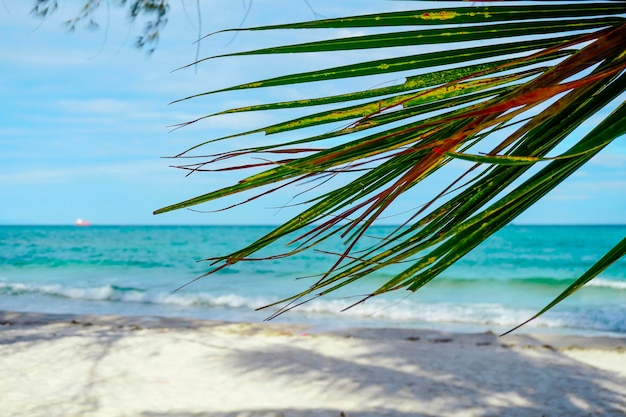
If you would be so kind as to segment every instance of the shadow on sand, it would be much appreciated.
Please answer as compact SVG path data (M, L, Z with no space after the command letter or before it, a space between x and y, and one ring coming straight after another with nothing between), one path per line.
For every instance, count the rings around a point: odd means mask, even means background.
M615 374L575 361L564 354L561 346L555 347L536 337L500 338L490 333L469 335L440 333L420 330L364 329L332 334L307 334L287 329L280 332L262 325L241 325L206 322L199 328L197 322L173 319L127 318L98 318L94 320L73 316L4 315L0 314L0 330L19 328L18 332L0 332L0 353L11 355L19 348L25 352L39 343L58 342L63 338L80 337L84 350L66 354L88 359L88 365L81 371L82 385L78 391L66 392L70 386L60 380L52 393L61 403L74 405L69 414L97 416L112 415L110 402L103 410L98 387L107 382L104 367L109 366L110 355L122 355L129 345L124 341L138 331L155 336L165 328L186 334L175 341L183 360L187 346L194 346L195 356L188 358L198 375L207 376L200 387L189 386L189 391L206 389L206 409L225 411L185 412L185 392L173 401L171 410L165 412L157 407L148 407L131 413L121 408L116 415L150 417L369 417L500 416L515 417L538 416L553 417L624 416L626 412L625 381ZM254 395L245 388L251 380L278 397L289 397L288 407L255 407L247 400ZM213 378L219 366L232 387L241 387L242 392L228 392L241 398L241 405L220 408L219 381ZM63 415L63 406L54 403L34 401L27 413L31 417ZM152 366L172 359L156 346L143 359ZM41 366L55 366L49 359L33 358L42 361ZM9 380L20 381L20 375L8 375ZM125 372L130 374L134 371L121 369L115 379ZM70 357L57 360L72 363ZM227 340L221 338L225 331L229 334ZM157 389L152 395L161 395Z

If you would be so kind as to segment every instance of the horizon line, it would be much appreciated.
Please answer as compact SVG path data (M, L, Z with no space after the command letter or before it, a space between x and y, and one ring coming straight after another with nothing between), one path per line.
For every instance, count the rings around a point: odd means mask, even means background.
M263 224L225 223L221 224L181 223L165 223L161 224L135 223L93 223L86 225L77 225L74 223L6 223L0 222L0 227L7 226L31 226L54 227L63 227L70 226L79 228L100 227L280 227L281 223L271 224ZM569 227L578 226L582 227L591 226L626 226L626 223L509 223L503 227L509 226L524 227L530 226L535 227L553 227L558 226ZM380 224L376 225L372 225L372 227L406 227L406 225L394 224ZM314 224L309 226L316 226Z

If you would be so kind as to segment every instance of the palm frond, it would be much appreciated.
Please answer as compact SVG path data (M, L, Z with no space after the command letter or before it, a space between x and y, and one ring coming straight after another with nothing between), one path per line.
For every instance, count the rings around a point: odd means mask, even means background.
M257 192L244 203L296 184L345 178L334 190L311 188L304 211L246 247L213 260L209 274L245 259L282 238L291 237L292 247L280 257L300 252L338 234L346 241L346 249L319 280L292 297L281 301L277 315L309 299L324 295L391 265L409 265L365 298L400 289L417 291L548 193L608 145L626 134L626 107L621 98L626 88L626 3L617 1L517 4L513 1L492 6L416 10L241 29L237 31L276 31L349 28L392 28L390 32L272 47L205 58L195 63L236 56L273 55L364 50L375 54L381 48L439 46L437 51L381 58L254 81L218 90L198 93L183 100L232 91L313 83L398 73L407 74L404 84L290 101L247 105L199 117L183 125L226 114L335 105L282 123L210 140L185 151L177 156L204 160L179 167L193 171L209 171L214 163L260 154L268 157L259 163L232 163L227 169L268 168L235 184L158 210L155 214L193 206L235 194ZM440 188L441 192L408 215L390 235L365 249L355 250L357 242L407 193L419 194L420 185L456 159L472 163L461 176ZM261 132L269 136L292 131L288 140L211 155L192 155L219 140L227 140ZM549 309L624 254L623 242L537 315ZM576 129L592 120L600 120L593 130L581 137ZM341 126L319 134L320 125ZM555 150L568 145L567 151L554 154ZM477 147L488 149L477 154Z

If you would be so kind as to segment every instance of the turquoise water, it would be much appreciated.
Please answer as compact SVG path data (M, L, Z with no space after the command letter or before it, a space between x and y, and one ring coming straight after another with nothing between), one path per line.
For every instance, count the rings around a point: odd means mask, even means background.
M254 310L304 289L309 281L301 278L321 272L335 260L319 252L300 253L292 259L277 259L265 262L244 262L193 283L179 291L173 290L207 271L209 265L198 260L231 252L269 231L271 227L229 226L95 226L90 227L60 226L0 226L0 309L56 313L181 316L233 321L263 321L274 310ZM368 277L343 291L304 305L274 320L278 322L296 322L328 327L360 326L379 327L415 327L462 331L508 330L540 309L626 235L626 226L508 226L416 294L402 291L376 298L346 311L341 310L359 299L350 296L364 295L381 284L391 275L380 274ZM582 333L626 333L626 259L622 259L573 296L527 327L526 331L552 331ZM370 234L381 236L392 229L375 226ZM334 242L330 250L341 250L341 242Z

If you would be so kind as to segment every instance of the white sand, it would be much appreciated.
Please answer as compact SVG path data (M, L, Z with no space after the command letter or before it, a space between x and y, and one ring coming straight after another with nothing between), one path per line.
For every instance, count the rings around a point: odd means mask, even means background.
M42 315L0 312L0 416L48 417L93 416L189 417L398 416L537 416L626 416L626 339L543 336L508 336L501 339L492 334L447 334L420 330L364 329L334 333L310 333L305 327L265 324L231 324L180 319Z

